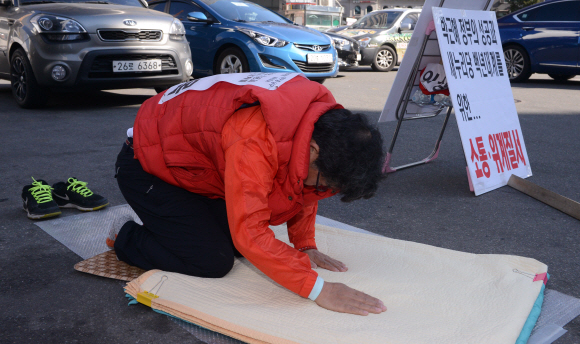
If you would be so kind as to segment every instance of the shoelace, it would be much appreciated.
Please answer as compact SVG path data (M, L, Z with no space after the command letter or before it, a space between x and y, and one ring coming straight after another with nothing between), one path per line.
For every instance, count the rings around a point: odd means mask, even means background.
M94 194L92 191L86 187L87 183L88 182L83 182L78 180L74 178L69 178L68 181L69 185L66 190L73 189L71 190L80 194L85 197L88 197Z
M51 190L54 190L48 185L42 184L41 182L37 181L32 177L33 181L32 185L33 187L29 189L32 195L39 204L49 202L53 200L52 197Z

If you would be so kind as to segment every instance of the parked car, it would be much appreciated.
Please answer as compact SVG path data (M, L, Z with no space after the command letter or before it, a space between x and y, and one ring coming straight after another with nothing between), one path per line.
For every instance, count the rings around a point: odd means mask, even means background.
M546 73L555 80L566 80L580 74L580 0L547 0L547 1L533 5L498 19L498 24L507 68L511 82L525 82L533 73Z
M360 48L359 42L354 39L349 37L339 35L335 33L326 32L325 34L330 37L333 41L338 57L338 63L339 67L349 68L358 66L358 61L362 60L361 59Z
M368 14L361 18L352 25L345 28L341 28L329 30L338 34L356 39L360 45L362 58L358 65L371 65L373 70L385 72L392 70L395 65L400 64L403 58L414 29L420 15L421 9L394 9L375 11Z
M168 15L148 9L146 3L136 0L117 0L97 1L75 0L0 0L0 78L10 80L14 97L19 105L26 108L41 106L48 100L48 90L111 89L141 87L153 87L164 88L188 80L192 71L191 53L185 37L185 30L181 22Z
M193 58L193 75L199 77L224 73L259 72L303 72L308 78L320 81L335 76L338 71L337 54L329 38L316 30L296 25L278 14L249 1L239 0L152 0L148 3L150 8L166 12L181 20L186 28L186 37L190 44Z

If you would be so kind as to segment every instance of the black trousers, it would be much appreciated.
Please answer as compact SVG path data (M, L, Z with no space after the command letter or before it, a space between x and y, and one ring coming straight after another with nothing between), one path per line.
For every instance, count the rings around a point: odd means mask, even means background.
M125 199L143 222L143 227L132 221L127 222L121 229L116 239L114 247L118 258L127 263L146 270L155 269L201 277L219 278L225 276L232 268L235 256L240 256L233 244L228 224L225 201L221 199L211 199L169 184L143 170L138 160L133 158L134 154L133 150L126 142L118 156L115 168L119 187ZM127 141L130 145L133 141Z

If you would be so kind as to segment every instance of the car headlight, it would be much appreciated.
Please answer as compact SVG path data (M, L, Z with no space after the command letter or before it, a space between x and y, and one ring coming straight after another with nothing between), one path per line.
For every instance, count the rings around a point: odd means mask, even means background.
M40 14L35 16L31 19L31 23L38 33L40 33L50 41L62 41L66 42L83 40L88 38L87 32L79 22L70 18L44 14Z
M349 47L350 43L348 40L339 38L334 38L333 36L334 45L339 49L343 50L347 50Z
M180 41L184 40L184 38L186 33L185 28L181 21L178 19L174 19L171 25L169 32L169 36L171 40Z
M255 41L260 44L265 46L276 47L282 47L288 44L289 42L256 31L247 29L237 29L241 32L249 36Z
M359 40L359 41L361 48L364 48L368 46L368 45L371 40L371 38L370 37L366 37Z

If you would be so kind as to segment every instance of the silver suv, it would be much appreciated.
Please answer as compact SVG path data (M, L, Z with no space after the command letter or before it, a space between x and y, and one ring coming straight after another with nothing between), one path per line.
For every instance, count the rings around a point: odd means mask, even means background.
M189 45L185 37L185 30L181 22L169 15L148 9L146 2L139 0L107 0L103 1L67 0L38 1L34 0L0 0L0 79L10 80L14 97L20 106L26 108L39 107L46 103L49 90L75 91L82 89L112 89L142 87L154 87L159 90L187 80L193 69Z

